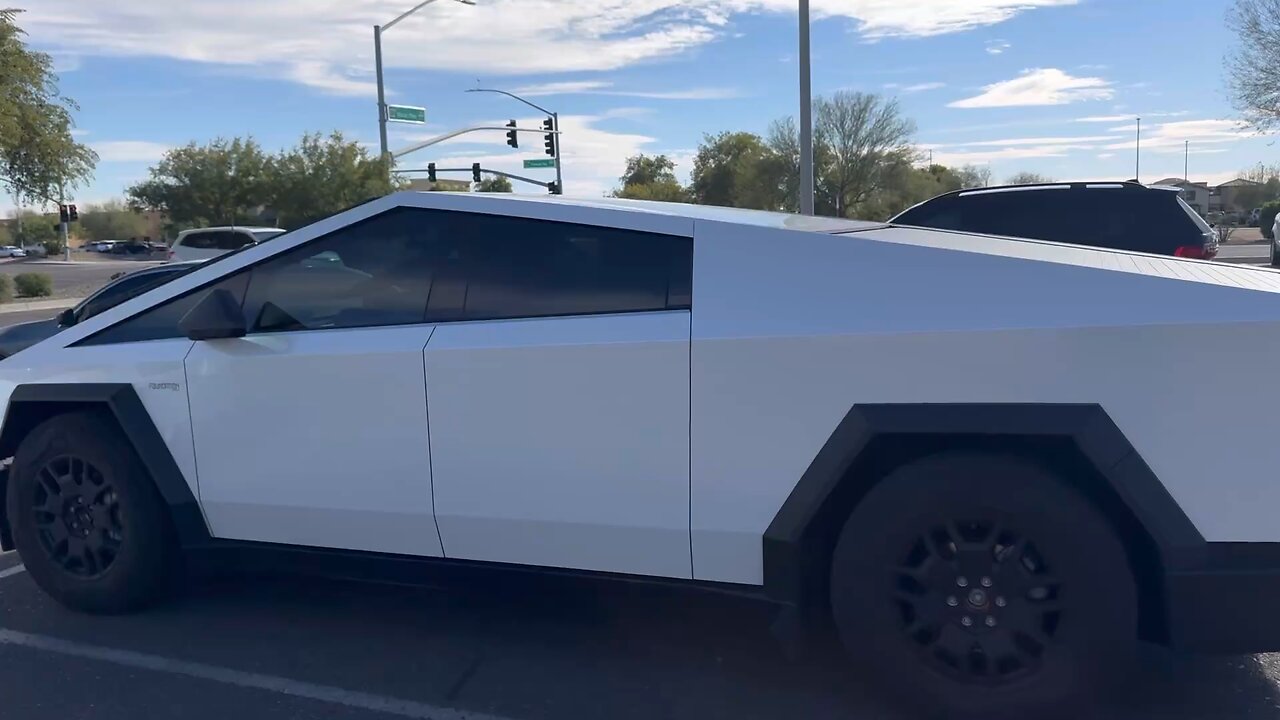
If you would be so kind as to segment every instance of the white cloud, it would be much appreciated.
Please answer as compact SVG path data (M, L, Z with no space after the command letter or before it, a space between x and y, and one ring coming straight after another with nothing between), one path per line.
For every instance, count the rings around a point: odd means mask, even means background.
M940 82L926 82L906 86L901 89L902 92L908 94L934 90L946 87L946 83Z
M1115 157L1115 153L1099 153L1097 156L1098 159L1109 159Z
M1010 43L1004 40L990 40L986 42L985 50L988 54L995 55L999 55L1003 53L1012 46Z
M53 51L83 55L148 56L235 67L252 74L264 73L339 94L370 94L369 71L373 64L370 27L394 17L405 8L401 0L222 0L216 3L193 0L114 0L108 3L87 3L82 0L40 0L22 18L35 44ZM764 13L794 17L795 0L487 0L474 7L442 2L428 7L385 33L384 58L390 68L466 71L483 74L528 74L582 71L606 71L676 55L731 35L732 20L745 14ZM815 17L850 19L864 38L932 36L992 25L1034 9L1079 4L1076 0L814 0Z
M1092 123L1108 123L1133 121L1139 116L1145 119L1154 118L1183 117L1191 113L1185 110L1183 111L1163 112L1135 113L1115 115L1108 115L1088 116L1074 119L1075 122ZM1121 109L1121 106L1116 106L1116 110Z
M92 143L92 149L97 152L101 161L106 162L153 162L161 159L170 146L160 143L145 141L122 140L124 141L104 141Z
M1092 116L1077 118L1074 122L1095 123L1102 123L1123 122L1135 118L1131 115L1110 115L1108 116Z
M1175 148L1180 152L1184 147L1184 142L1189 140L1193 146L1236 142L1251 136L1251 132L1238 122L1229 120L1192 120L1154 124L1148 128L1144 125L1142 140L1143 151L1165 148ZM1104 149L1132 149L1135 141L1131 139L1124 142L1106 145ZM1134 132L1137 126L1124 126L1112 130Z
M1000 160L1016 160L1036 158L1064 157L1073 152L1094 149L1093 145L1057 144L1053 145L1009 147L994 149L976 149L962 148L951 151L934 151L934 162L951 166L970 164L985 164Z
M529 97L584 94L670 100L704 100L727 99L740 97L740 92L730 88L697 88L680 90L654 91L614 89L613 83L604 81L568 81L537 84L518 88L512 92L518 95Z
M1114 94L1110 81L1095 77L1075 77L1057 68L1027 69L1017 78L985 86L979 95L950 103L949 107L960 108L982 108L1059 105L1083 101L1110 99Z
M933 145L933 147L1001 147L1024 146L1077 145L1088 143L1115 141L1120 138L1113 135L1095 136L1045 137L1027 137L1004 139L974 141L944 145Z

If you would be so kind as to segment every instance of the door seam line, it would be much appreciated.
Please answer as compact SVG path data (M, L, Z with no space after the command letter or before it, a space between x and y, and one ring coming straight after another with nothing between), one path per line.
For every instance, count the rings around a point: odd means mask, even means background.
M447 558L436 510L436 505L434 489L435 479L434 475L433 460L432 434L430 424L429 384L427 374L427 358L426 353L430 342L438 326L432 326L426 342L424 343L421 354L424 382L424 394L423 398L426 423L428 458L429 489L431 498L432 520L441 550L441 556Z

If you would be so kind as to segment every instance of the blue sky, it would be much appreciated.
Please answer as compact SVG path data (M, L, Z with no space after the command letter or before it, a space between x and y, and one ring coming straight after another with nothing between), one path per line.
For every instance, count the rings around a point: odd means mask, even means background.
M897 96L918 127L914 142L939 162L989 164L997 180L1026 169L1061 179L1120 179L1134 176L1134 116L1143 116L1142 179L1182 176L1184 140L1191 140L1190 178L1222 182L1247 166L1277 161L1278 146L1237 126L1223 86L1223 54L1233 47L1224 19L1229 0L814 0L814 92L857 89ZM702 134L728 129L764 132L770 120L796 112L795 0L478 0L475 8L442 0L386 32L384 49L390 101L428 107L428 127L393 125L392 149L456 127L516 119L533 127L542 119L509 99L463 92L479 85L523 92L561 114L567 191L595 196L613 187L628 154L670 153L686 175ZM77 133L102 155L94 181L76 194L82 204L120 196L170 146L250 133L271 150L293 144L304 131L334 131L377 145L371 27L413 6L413 0L29 0L20 21L33 45L54 55L63 90L80 104ZM541 157L541 139L531 135L513 152L500 132L472 135L405 158L401 166L423 167L429 161L517 170L523 157Z

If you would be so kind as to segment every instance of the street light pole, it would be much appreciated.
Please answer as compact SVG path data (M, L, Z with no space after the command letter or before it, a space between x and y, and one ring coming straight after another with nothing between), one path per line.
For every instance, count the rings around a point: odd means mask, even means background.
M1140 154L1141 132L1141 119L1140 116L1137 120L1135 156L1135 182L1140 182Z
M382 54L382 33L416 12L438 0L425 0L417 5L385 24L374 26L375 64L378 104L380 151L384 159L388 153L388 144L387 133L388 113L385 98L385 93ZM454 0L462 4L475 6L475 0Z
M813 215L815 211L815 188L812 108L811 89L810 20L809 0L799 0L799 47L800 119L799 138L800 146L799 211L805 215Z
M500 94L516 100L538 111L551 117L553 124L553 129L556 133L554 144L556 152L554 157L556 174L556 184L559 194L563 194L564 188L562 177L561 147L560 142L562 136L559 131L558 113L551 111L513 93L497 89L483 88L474 88L464 91L469 93L474 92L487 92Z
M1189 182L1189 139L1184 142L1184 182Z

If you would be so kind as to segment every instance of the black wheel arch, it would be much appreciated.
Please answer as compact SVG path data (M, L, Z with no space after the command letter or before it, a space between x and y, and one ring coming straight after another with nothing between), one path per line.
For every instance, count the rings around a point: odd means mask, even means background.
M33 383L18 385L11 395L0 430L0 458L12 458L19 444L39 424L56 415L79 410L102 409L117 423L146 469L168 508L180 544L185 548L202 547L211 544L211 536L196 498L133 386L126 383L48 384ZM8 479L9 467L0 478L0 542L4 549L13 549L12 535L8 523L3 491Z
M842 524L867 491L894 468L919 457L955 450L974 450L1016 454L1041 463L1070 482L1099 509L1123 540L1139 584L1143 638L1161 642L1167 635L1166 573L1200 562L1208 544L1104 409L1098 404L867 404L853 406L830 436L769 525L763 540L764 586L769 598L808 613L827 610L827 584L832 550Z

